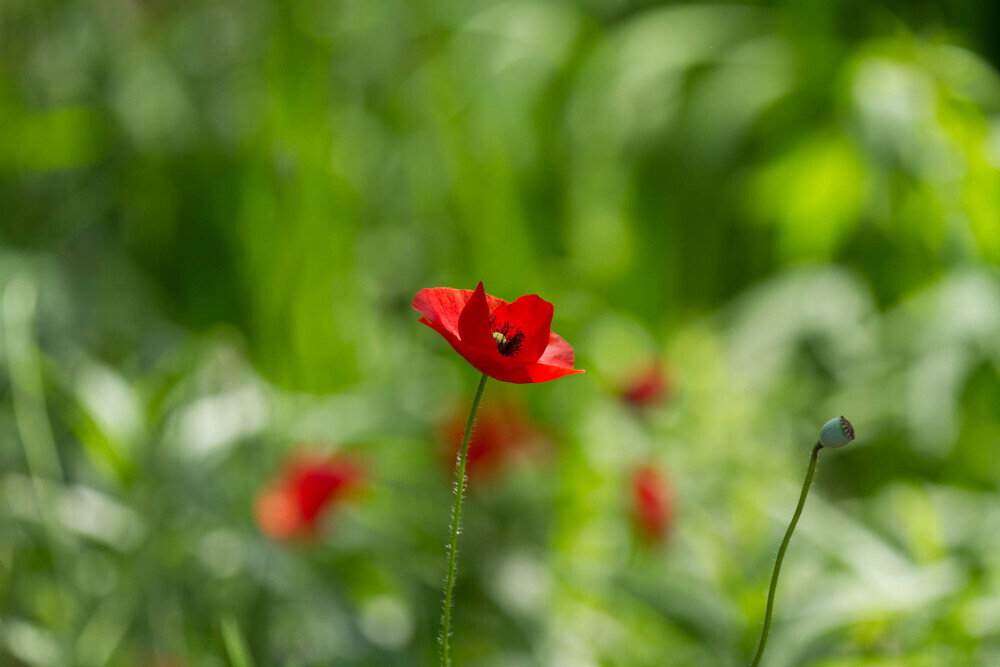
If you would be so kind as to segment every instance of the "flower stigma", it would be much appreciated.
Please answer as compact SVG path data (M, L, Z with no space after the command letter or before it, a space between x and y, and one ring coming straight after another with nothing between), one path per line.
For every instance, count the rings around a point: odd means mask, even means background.
M507 320L498 326L495 319L491 319L492 335L501 354L508 357L513 356L522 346L525 336L519 327L513 327Z

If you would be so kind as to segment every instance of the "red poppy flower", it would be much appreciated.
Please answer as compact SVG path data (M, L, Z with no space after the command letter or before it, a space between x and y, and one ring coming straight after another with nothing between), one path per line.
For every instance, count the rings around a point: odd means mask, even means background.
M475 291L446 288L431 288L419 290L411 306L424 316L419 320L441 334L456 351L478 370L494 379L514 383L542 383L566 375L584 372L573 368L574 354L572 347L559 336L551 331L553 305L536 295L521 296L513 304L486 294L481 281Z
M471 435L467 457L467 471L469 475L484 476L492 473L505 463L525 452L539 437L539 433L535 427L527 421L522 412L514 406L507 405L500 407L482 409L478 415ZM456 413L445 424L443 436L448 445L446 461L449 469L453 469L461 446L467 421L467 415Z
M262 532L273 539L285 540L314 534L319 521L326 509L342 499L352 491L356 490L360 484L361 472L355 463L346 460L307 458L300 458L288 466L279 482L264 489L258 497L255 510L257 522Z
M666 538L672 525L674 505L671 487L666 477L653 465L644 465L635 469L631 478L633 519L640 538L649 543L659 542Z
M667 398L670 388L668 379L661 365L657 363L652 363L635 373L625 385L622 391L622 399L631 406L638 408L654 406Z

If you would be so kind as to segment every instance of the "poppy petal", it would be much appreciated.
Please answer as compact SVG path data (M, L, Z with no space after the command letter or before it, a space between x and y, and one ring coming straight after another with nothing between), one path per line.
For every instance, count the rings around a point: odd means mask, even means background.
M528 375L523 369L523 365L515 362L499 353L492 338L490 346L478 348L468 345L445 329L438 323L433 322L424 317L418 320L441 334L454 350L480 372L500 381L520 383L530 382Z
M497 323L508 322L512 326L520 329L524 336L523 342L519 351L515 354L522 363L538 361L548 345L554 306L537 295L526 295L507 305L499 307L492 313Z
M541 363L533 363L526 366L528 372L529 378L528 382L544 382L568 375L586 372L582 369L575 369L559 365L552 365Z
M486 298L483 284L481 280L458 319L458 329L459 337L464 344L477 348L491 348L496 351L496 342L491 335L490 326L490 308Z
M443 323L439 321L433 321L423 316L418 322L425 324L439 333L453 348L457 352L464 357L466 348L459 339L457 335L445 327Z
M541 356L539 358L537 363L572 368L575 360L574 350L565 340L552 331L549 336L548 344Z
M531 380L524 363L519 362L513 357L506 357L500 354L494 343L491 347L477 348L469 346L465 346L460 350L456 348L463 357L478 370L493 378L504 382L519 383L527 383Z
M485 297L490 310L491 314L499 308L510 304L507 301L491 295L489 294L485 294Z
M255 514L256 520L263 534L275 540L285 540L293 538L303 527L295 501L287 490L281 487L274 486L265 489L258 497L255 508Z
M411 307L422 314L430 322L439 322L443 328L457 337L459 329L458 324L461 314L466 305L473 294L472 290L439 287L422 289L417 293L412 302Z

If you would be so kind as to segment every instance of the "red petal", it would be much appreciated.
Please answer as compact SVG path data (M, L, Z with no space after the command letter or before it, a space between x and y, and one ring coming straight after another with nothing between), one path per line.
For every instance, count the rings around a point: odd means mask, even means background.
M490 308L488 304L482 282L480 282L460 315L458 322L459 337L463 344L478 348L491 348L499 354L496 343L491 334L490 325Z
M463 349L455 348L464 358L478 370L495 379L506 382L517 383L526 383L531 382L525 363L517 361L515 357L506 357L500 354L491 336L492 347L476 348L465 345Z
M445 330L449 331L457 338L459 330L459 319L463 310L473 294L472 290L455 289L439 287L423 289L418 292L414 298L411 305L413 309L421 313L430 322L436 322Z
M549 337L548 344L538 361L541 365L542 364L572 368L574 364L574 352L571 346L563 339L557 333L551 332Z
M284 540L294 537L302 527L301 519L295 501L283 487L268 487L262 491L256 502L255 511L255 517L262 533L273 539Z
M325 508L338 500L357 485L360 480L360 472L355 465L347 461L312 459L303 458L290 466L286 473L285 487L296 499L302 521L308 526L314 526Z
M643 538L650 541L658 541L667 536L673 512L673 501L669 482L663 474L651 466L645 466L634 470L632 478L633 516Z
M586 372L581 369L568 368L563 366L551 365L540 363L528 364L527 370L529 375L528 382L537 383L551 380L568 375Z
M537 295L527 295L519 298L513 303L499 307L492 313L498 324L508 321L513 328L520 328L525 337L521 349L513 355L524 363L537 361L548 345L554 306Z
M491 313L495 312L499 307L510 305L507 301L491 295L487 293L485 296Z
M495 342L490 336L490 346L477 348L466 344L437 323L430 321L426 318L420 318L420 322L432 328L444 337L454 350L479 371L495 379L506 382L522 383L531 382L530 378L523 364L500 354L496 347Z
M443 336L456 351L458 351L461 344L458 339L457 332L452 332L440 321L432 320L426 317L421 317L418 321L433 329Z
M622 395L625 402L635 407L653 406L666 398L668 391L667 379L663 370L658 364L650 364L647 368L634 375L624 389Z

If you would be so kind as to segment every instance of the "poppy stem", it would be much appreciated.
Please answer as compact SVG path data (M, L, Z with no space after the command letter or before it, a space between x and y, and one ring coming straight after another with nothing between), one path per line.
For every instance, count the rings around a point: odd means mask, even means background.
M448 571L445 588L443 610L441 642L442 644L441 663L443 667L450 667L451 663L450 648L452 603L457 557L457 546L460 529L460 517L464 491L466 484L466 470L467 454L472 430L477 410L482 397L488 376L484 373L480 381L473 401L457 463L457 477L458 481L455 486L455 500L452 515L451 538L449 552Z
M793 533L803 509L806 498L813 479L817 464L819 451L824 446L818 441L813 448L807 473L802 488L797 506L789 526L779 548L770 584L762 633L751 667L757 667L763 654L770 626L778 577L784 556Z

